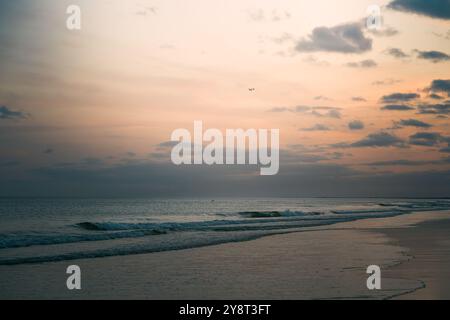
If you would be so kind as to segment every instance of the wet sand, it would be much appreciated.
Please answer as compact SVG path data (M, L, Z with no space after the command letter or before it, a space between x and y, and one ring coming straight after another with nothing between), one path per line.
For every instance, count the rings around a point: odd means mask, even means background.
M396 297L396 299L450 299L450 219L424 222L412 228L396 229L383 231L387 236L393 239L392 243L409 249L408 254L413 257L409 262L401 264L390 269L386 272L386 276L393 277L401 277L409 279L419 279L423 281L424 287L411 293Z

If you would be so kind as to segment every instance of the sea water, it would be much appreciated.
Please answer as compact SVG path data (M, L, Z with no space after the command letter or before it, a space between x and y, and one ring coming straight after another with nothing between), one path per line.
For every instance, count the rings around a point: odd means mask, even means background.
M297 231L307 227L316 226L326 227L336 223L360 219L388 217L420 211L449 210L450 206L450 199L346 199L340 198L266 199L17 199L0 199L0 265L16 265L21 264L126 255L184 249L223 243L249 240L268 235Z

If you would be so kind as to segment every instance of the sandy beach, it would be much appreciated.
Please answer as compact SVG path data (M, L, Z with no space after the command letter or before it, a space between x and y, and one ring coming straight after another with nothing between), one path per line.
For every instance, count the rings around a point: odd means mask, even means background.
M450 220L444 220L423 222L417 228L411 228L388 230L383 230L383 232L393 239L395 244L411 249L407 252L412 258L411 262L404 263L387 270L386 275L390 277L402 277L410 279L419 279L424 282L424 287L407 294L396 297L396 299L450 299L450 241L449 236L450 224Z
M264 237L256 240L218 245L192 249L138 255L0 267L0 298L5 299L390 299L450 299L449 280L450 268L450 212L418 212L389 218L371 219L342 223L326 227L307 228L299 232ZM66 267L74 264L80 266L82 271L82 291L70 291L66 289ZM366 267L374 264L380 266L382 271L382 289L370 291L366 286Z

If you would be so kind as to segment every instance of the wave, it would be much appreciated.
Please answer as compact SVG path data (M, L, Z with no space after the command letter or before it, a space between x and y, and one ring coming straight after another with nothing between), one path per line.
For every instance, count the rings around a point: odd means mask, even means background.
M119 239L144 237L154 235L160 235L166 232L159 230L131 230L126 232L107 233L85 234L32 234L34 235L26 234L6 234L0 235L0 249L19 248L43 245L51 245L84 242L102 241Z
M185 222L179 223L173 222L153 223L99 222L82 222L72 226L87 232L81 234L69 233L22 233L0 234L0 249L31 247L32 246L53 245L74 243L112 240L121 239L163 235L170 232L185 231L206 231L210 230L217 231L222 227L225 229L226 226L246 224L270 223L282 221L278 219L265 219L262 221L256 219L250 220L219 220L192 222ZM242 230L247 229L243 226Z
M237 211L233 213L216 213L208 216L216 217L216 220L187 221L183 222L164 222L98 221L86 221L73 224L53 232L25 232L6 234L0 234L0 249L15 249L10 252L2 251L5 255L0 260L0 264L12 264L29 263L109 256L152 252L181 249L243 240L251 237L296 231L302 228L324 226L337 223L369 218L384 218L419 211L433 211L450 209L450 200L425 200L423 201L370 203L364 206L350 207L341 210L324 208L310 212L299 210L250 211ZM68 244L87 242L84 248L90 248L91 252L73 252L76 248ZM53 252L53 255L43 256L41 252ZM36 246L36 249L25 250L20 248ZM44 250L39 246L50 246L48 251ZM149 245L135 246L144 243ZM30 252L34 252L34 256L30 256ZM20 255L24 252L27 256Z
M234 238L204 239L194 242L181 242L174 244L169 244L163 247L148 245L142 245L95 250L93 251L82 251L59 254L21 257L8 258L0 259L0 265L4 265L9 266L13 265L28 264L74 260L83 259L130 255L152 253L167 251L179 250L202 247L226 243L248 241L260 238L267 234L254 234L252 235L244 235Z
M176 235L165 234L171 237L156 241L139 242L134 244L121 245L105 248L99 248L91 250L58 253L60 254L21 256L7 257L0 259L0 265L13 265L39 263L71 260L140 254L195 248L233 242L238 242L251 240L270 235L283 234L300 231L304 227L323 227L341 222L351 221L369 218L378 218L398 215L398 212L391 211L373 215L367 214L363 215L337 216L333 218L304 220L306 219L294 219L295 222L287 223L283 221L276 223L255 225L251 223L247 224L231 224L219 226L216 225L205 233L197 233L196 237Z
M421 209L433 211L440 210L448 210L450 207L450 200L422 200L424 201L404 202L393 202L385 203L387 202L378 203L379 206L384 207L394 207L406 209L411 209L416 210Z
M241 216L248 218L261 218L282 217L287 217L308 216L312 216L326 214L323 212L312 212L294 211L287 210L283 211L245 211L237 213Z
M200 231L222 226L227 225L252 224L302 220L315 217L321 214L316 213L311 213L311 214L298 211L287 211L275 211L267 212L263 211L245 212L240 212L236 215L249 219L237 219L213 220L190 222L172 222L150 223L102 222L83 222L76 225L77 227L91 231L112 231L135 230L152 230L156 232L185 231Z
M175 232L215 232L260 231L278 230L309 227L320 226L359 219L380 216L384 217L399 214L397 211L390 211L374 214L331 215L319 214L308 214L300 212L287 211L283 211L282 217L262 214L252 215L253 218L247 219L247 218L235 220L217 220L179 223L173 222L151 223L97 222L82 222L72 226L80 229L85 232L78 234L71 233L39 234L26 234L18 233L0 235L0 249L17 248L48 245L59 245L75 243L140 238L151 236L157 236ZM255 216L262 217L258 219Z
M397 213L399 214L407 212L406 210L396 209L389 209L391 210L385 209L362 209L358 210L332 210L331 212L338 215L344 215L363 214L367 214L386 213Z

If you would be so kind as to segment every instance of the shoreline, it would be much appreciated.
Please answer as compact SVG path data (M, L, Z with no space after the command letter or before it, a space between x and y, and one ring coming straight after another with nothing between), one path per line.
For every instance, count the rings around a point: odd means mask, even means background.
M423 280L414 276L414 272L424 266L422 260L417 260L423 250L428 250L434 245L430 241L421 248L413 248L418 243L410 240L420 232L421 239L425 239L434 233L437 226L442 226L440 234L445 241L449 242L445 232L450 230L450 212L446 211L412 213L395 217L359 220L321 227L313 227L297 232L265 236L254 240L173 251L145 254L12 266L0 266L0 299L173 299L177 300L194 299L204 300L211 299L288 299L405 299L423 296ZM74 263L82 268L83 290L76 292L68 291L65 287L66 278L65 269ZM382 268L382 291L369 291L366 286L366 267L374 263ZM447 263L449 258L439 259L439 254L450 255L447 251L433 251L434 260L425 262L429 265ZM425 279L425 289L433 288L439 279ZM422 223L430 224L423 228Z
M445 300L450 299L450 211L431 211L429 212L418 212L409 214L407 219L402 219L402 216L390 218L391 227L383 227L383 221L358 221L353 223L358 228L368 226L368 231L381 233L389 239L388 244L401 247L405 260L394 263L386 268L382 273L387 279L402 279L408 281L417 281L420 285L416 288L387 297L385 299L402 300L430 300L434 299Z
M412 229L408 229L392 230L386 229L382 231L390 238L393 244L408 248L409 250L407 254L412 257L408 261L392 267L387 270L386 275L390 277L402 277L418 279L423 282L423 287L391 298L400 300L409 299L431 300L434 299L450 299L450 237L448 232L450 229L450 218L436 221L426 221L422 222Z

